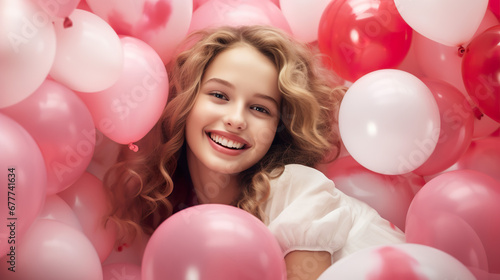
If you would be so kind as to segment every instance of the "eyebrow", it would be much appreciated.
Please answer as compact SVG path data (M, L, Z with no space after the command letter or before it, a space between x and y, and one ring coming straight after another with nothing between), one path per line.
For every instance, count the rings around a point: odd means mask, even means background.
M235 86L231 83L225 80L218 78L211 78L204 83L205 84L215 82L215 83L219 83L230 88L234 90L235 88ZM255 93L255 96L258 97L272 101L276 106L279 110L280 107L278 102L272 97L268 95L260 93Z

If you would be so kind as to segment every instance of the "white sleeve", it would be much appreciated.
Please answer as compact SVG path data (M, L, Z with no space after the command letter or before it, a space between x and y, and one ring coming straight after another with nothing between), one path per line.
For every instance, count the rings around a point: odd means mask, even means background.
M390 223L380 217L377 212L364 203L348 196L336 189L333 182L317 170L301 165L292 164L286 166L282 176L271 181L271 194L263 209L267 217L266 223L269 229L277 239L285 255L292 251L298 250L313 251L326 251L333 255L336 251L339 257L350 253L355 250L372 245L404 242L404 234L397 229L391 228Z

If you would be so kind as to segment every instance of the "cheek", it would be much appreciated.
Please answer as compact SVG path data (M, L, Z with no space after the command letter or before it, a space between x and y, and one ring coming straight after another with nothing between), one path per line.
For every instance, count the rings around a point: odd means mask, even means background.
M272 123L261 127L262 128L258 130L256 134L256 142L263 146L268 147L266 148L270 147L273 140L275 136L277 127L277 124Z

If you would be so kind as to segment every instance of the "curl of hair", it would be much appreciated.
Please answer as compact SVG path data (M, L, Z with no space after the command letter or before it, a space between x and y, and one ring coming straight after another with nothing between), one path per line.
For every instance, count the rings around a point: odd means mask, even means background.
M112 201L113 209L109 219L117 223L121 239L132 238L143 232L150 234L163 220L171 215L177 202L173 194L174 190L175 174L185 155L184 138L186 120L195 102L205 70L213 59L223 51L236 46L246 45L255 48L267 57L275 64L279 74L278 83L282 98L280 122L272 144L268 152L260 162L240 174L241 192L234 205L254 215L260 219L265 219L261 206L268 198L270 191L270 179L280 175L285 165L293 163L313 166L325 159L325 155L331 159L337 158L340 147L340 138L337 131L337 109L346 90L332 83L333 73L322 68L319 58L307 45L296 42L288 35L271 27L257 26L243 26L241 27L223 27L213 30L204 30L190 36L186 41L184 49L169 66L170 98L158 123L144 139L138 142L140 149L139 153L132 153L124 147L118 161L106 174L104 183L109 189Z

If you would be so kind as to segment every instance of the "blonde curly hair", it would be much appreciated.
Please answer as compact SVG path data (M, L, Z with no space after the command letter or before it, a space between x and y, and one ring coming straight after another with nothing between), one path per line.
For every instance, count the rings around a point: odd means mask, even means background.
M234 205L261 219L265 219L261 206L268 198L270 191L270 179L274 176L279 176L286 164L294 163L313 167L326 158L333 159L337 157L340 149L340 138L336 129L338 108L345 89L335 84L335 75L322 67L319 59L307 45L297 42L290 36L272 27L258 26L244 26L240 27L222 27L211 30L204 30L191 35L186 41L183 52L169 66L170 95L166 108L154 129L138 143L141 151L132 154L126 147L122 150L118 161L107 173L103 181L109 190L113 207L109 219L116 222L120 233L119 240L129 240L143 232L151 234L162 221L172 215L176 206L184 200L189 179L185 155L185 130L186 120L196 100L205 69L218 54L234 46L244 44L255 48L267 57L275 64L279 74L278 85L282 95L280 123L270 149L260 162L240 174L240 195Z

